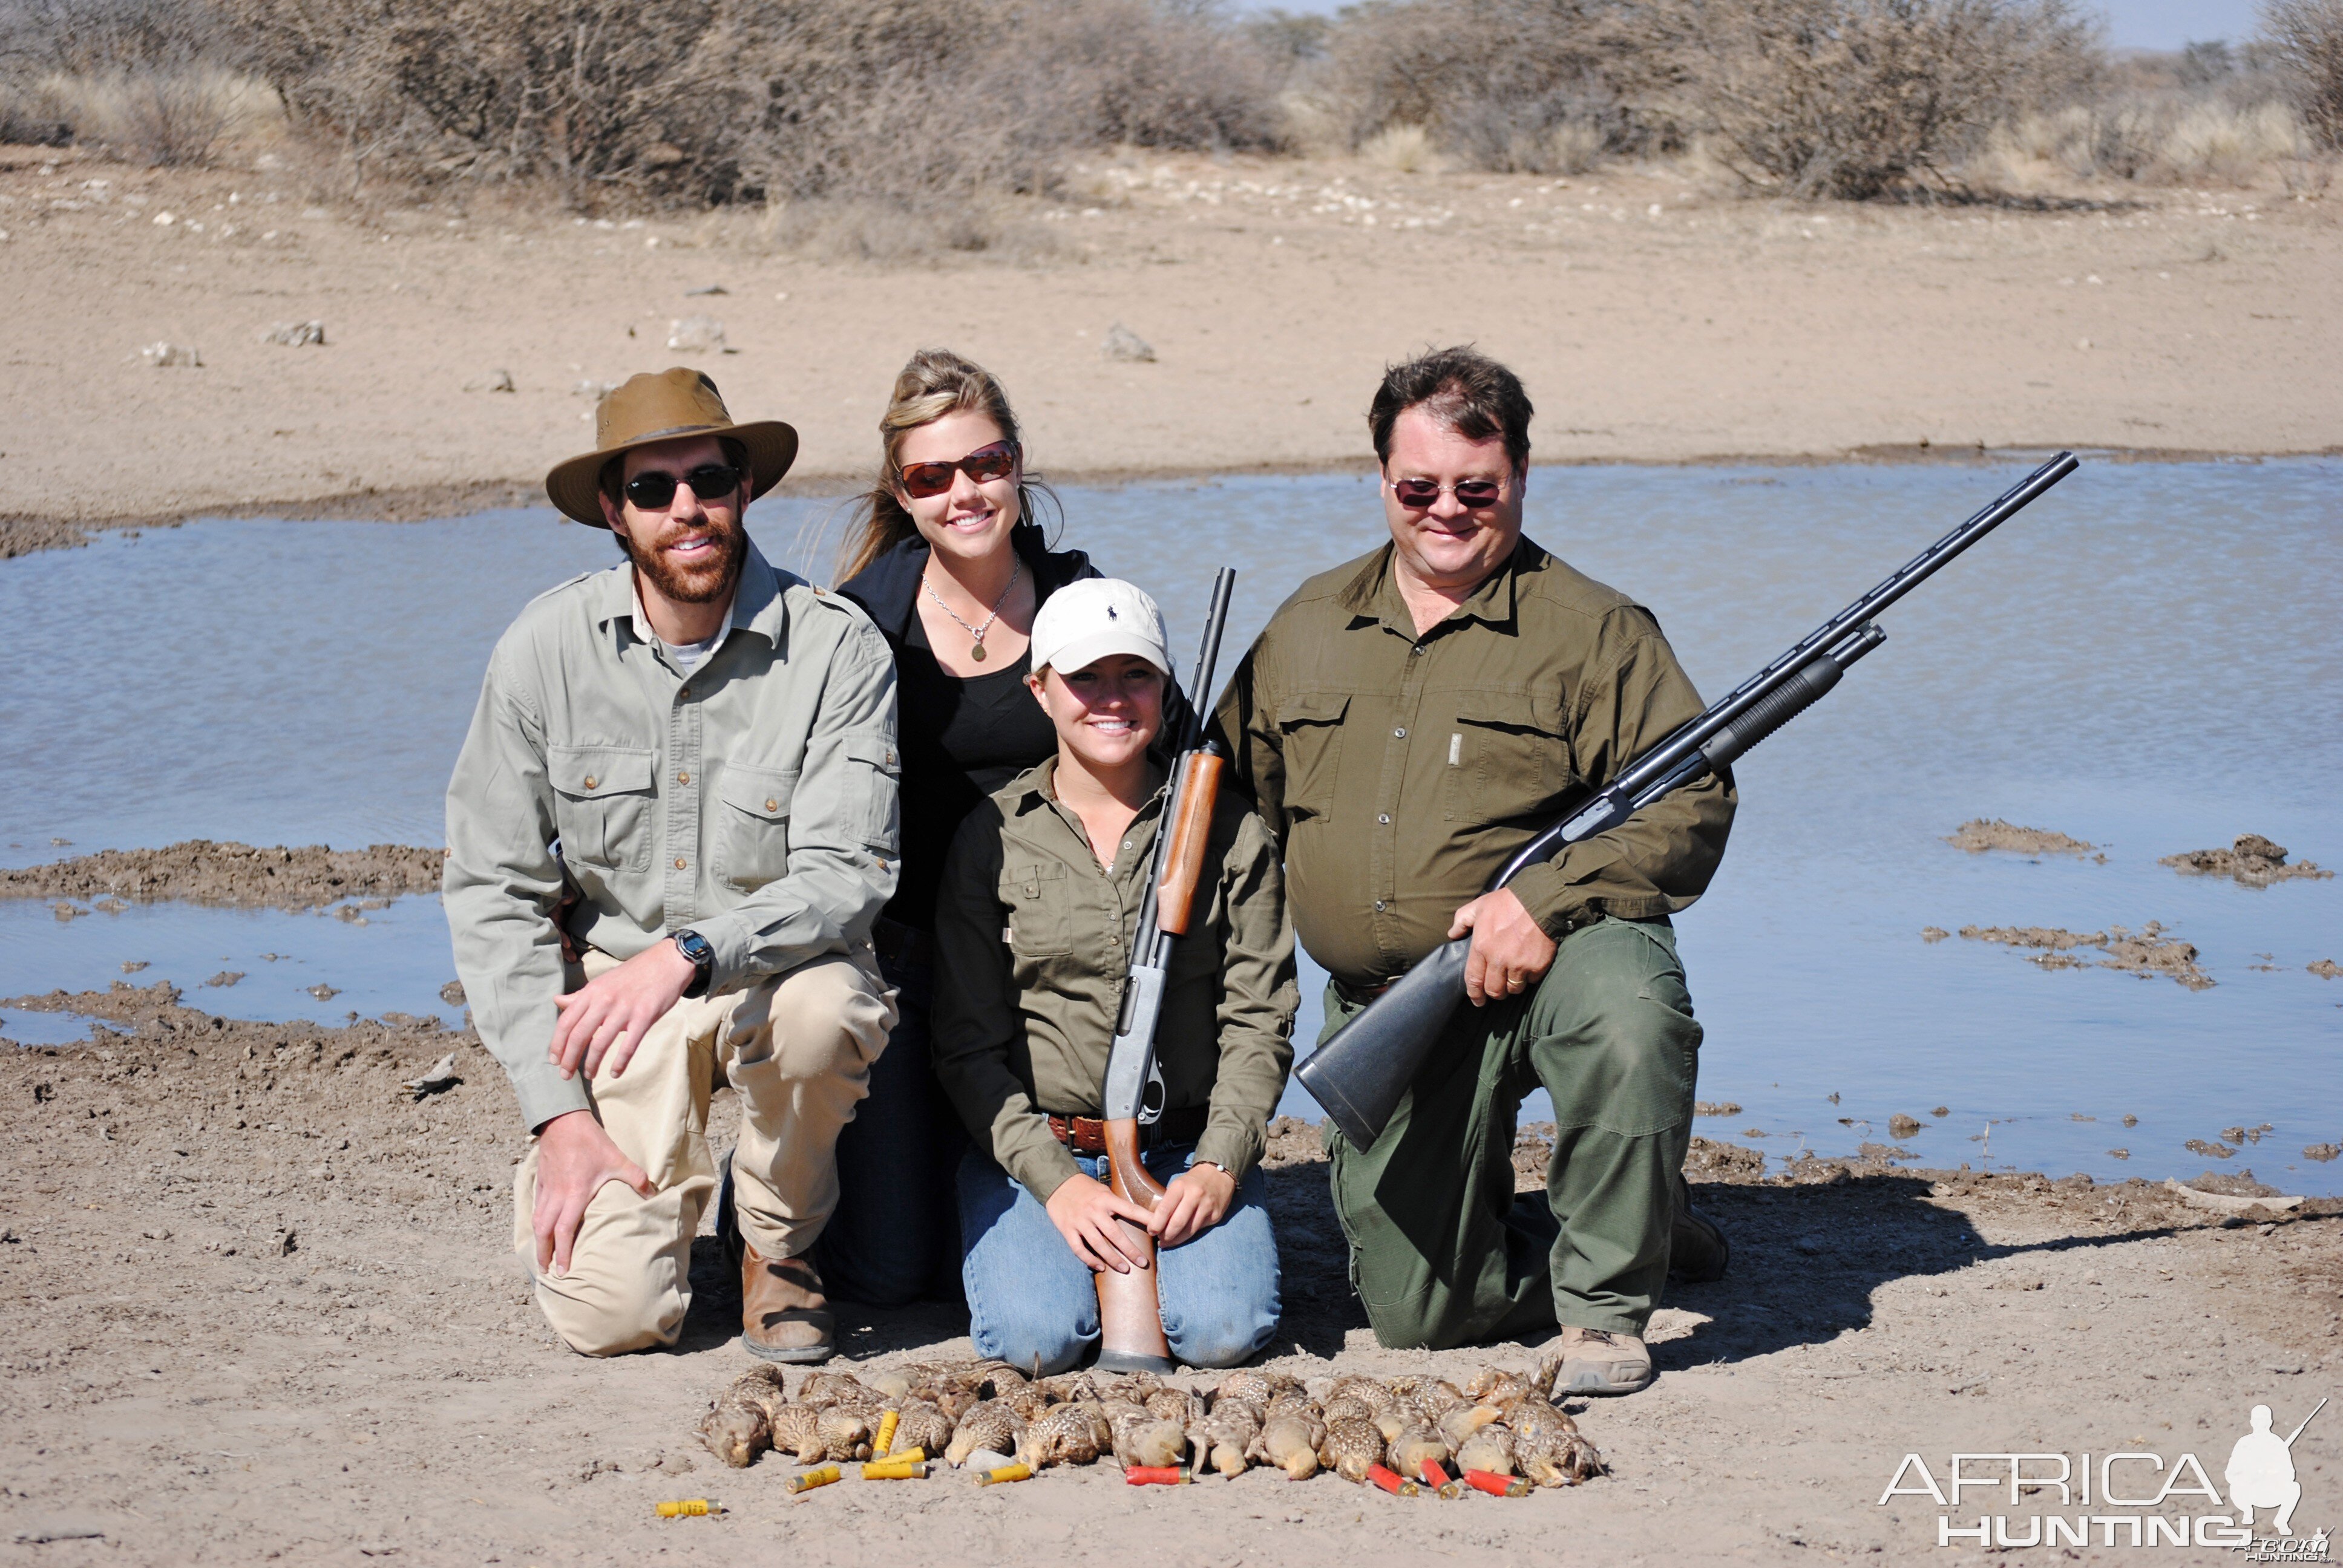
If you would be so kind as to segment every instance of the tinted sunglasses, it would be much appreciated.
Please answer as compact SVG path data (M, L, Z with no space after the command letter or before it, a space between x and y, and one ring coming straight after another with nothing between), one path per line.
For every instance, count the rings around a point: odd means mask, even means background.
M1481 509L1495 505L1502 496L1502 486L1498 481L1484 479L1467 479L1447 486L1428 478L1407 478L1387 482L1390 489L1403 506L1414 510L1430 508L1443 491L1453 493L1460 505L1471 509Z
M695 496L705 501L729 502L741 483L744 471L739 467L709 463L680 477L656 470L644 471L627 480L623 487L626 498L639 508L649 511L663 510L672 502L679 483L689 483Z
M1004 478L1014 471L1019 450L1013 442L1000 441L977 449L956 461L929 461L904 467L899 480L907 496L923 498L944 493L951 487L956 473L964 473L975 483L981 484Z

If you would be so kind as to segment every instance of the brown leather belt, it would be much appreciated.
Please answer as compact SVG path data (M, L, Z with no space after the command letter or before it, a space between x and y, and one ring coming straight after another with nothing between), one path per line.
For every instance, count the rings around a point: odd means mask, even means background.
M1151 1149L1165 1144L1192 1142L1202 1136L1209 1118L1209 1107L1200 1106L1165 1111L1156 1122L1141 1128L1142 1148ZM1099 1154L1105 1152L1104 1121L1095 1118L1047 1113L1051 1131L1062 1143L1078 1153Z
M1354 1008L1363 1008L1391 989L1392 980L1369 988L1356 987L1336 979L1333 985L1338 999L1347 1006Z

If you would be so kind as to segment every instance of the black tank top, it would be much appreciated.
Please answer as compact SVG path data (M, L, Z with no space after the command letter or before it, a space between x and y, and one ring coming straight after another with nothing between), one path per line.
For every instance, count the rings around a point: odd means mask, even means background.
M980 800L1055 752L1057 738L1048 719L1023 683L1031 664L1025 652L1001 669L965 678L951 675L938 663L916 608L909 620L898 667L899 743L902 757L900 883L884 913L901 924L930 931L945 854L960 824Z

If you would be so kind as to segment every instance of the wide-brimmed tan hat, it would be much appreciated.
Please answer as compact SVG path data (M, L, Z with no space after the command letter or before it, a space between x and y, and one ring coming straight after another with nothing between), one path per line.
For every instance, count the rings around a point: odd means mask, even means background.
M684 437L713 434L740 443L748 453L751 499L769 491L789 469L799 447L795 427L779 421L733 422L713 381L702 372L679 366L662 372L637 374L603 397L597 410L597 449L558 463L547 476L546 488L551 501L567 517L595 527L607 527L599 498L599 477L605 465L635 447Z

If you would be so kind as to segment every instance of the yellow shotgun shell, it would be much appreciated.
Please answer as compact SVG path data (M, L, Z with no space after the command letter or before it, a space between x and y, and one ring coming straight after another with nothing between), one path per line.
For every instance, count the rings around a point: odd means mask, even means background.
M863 1463L860 1473L861 1479L868 1481L914 1479L925 1479L930 1469L923 1460L890 1459Z
M1021 1462L1017 1462L996 1467L979 1475L978 1480L980 1485L1021 1482L1031 1478L1033 1473L1030 1465Z
M843 1474L837 1464L829 1464L791 1477L788 1483L788 1489L793 1495L840 1481Z
M658 1502L655 1505L656 1515L660 1518L694 1517L722 1513L721 1508L705 1499L690 1499L687 1500Z
M889 1409L882 1413L873 1450L875 1457L882 1459L888 1458L900 1419L900 1411Z

